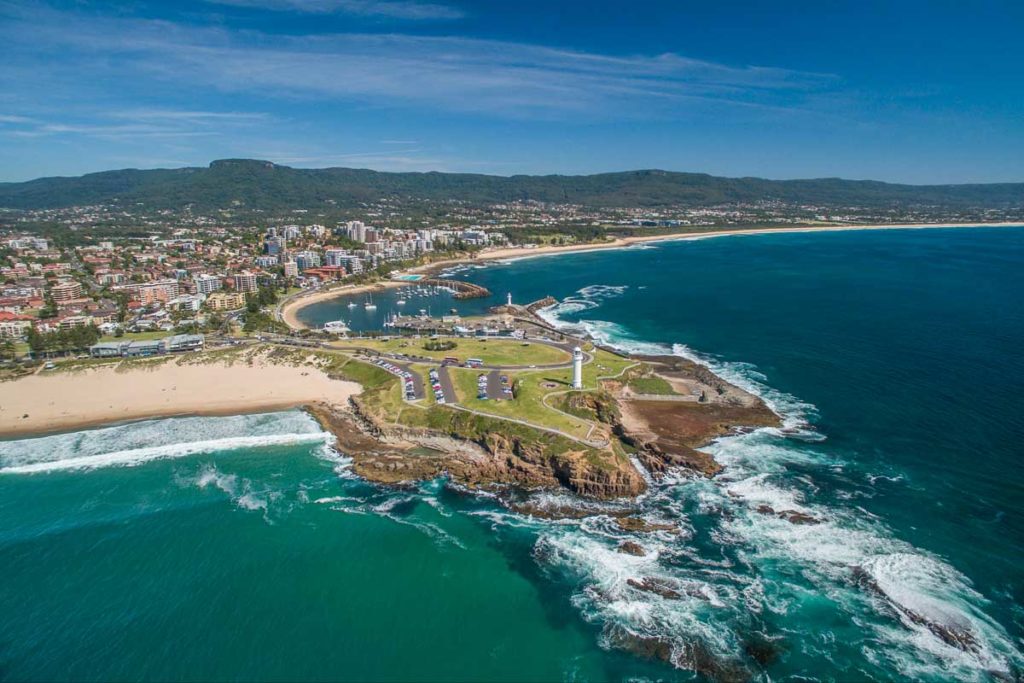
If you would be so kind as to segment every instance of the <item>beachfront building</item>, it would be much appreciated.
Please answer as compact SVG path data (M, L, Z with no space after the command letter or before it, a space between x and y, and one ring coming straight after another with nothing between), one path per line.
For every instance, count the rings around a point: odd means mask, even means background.
M182 334L165 338L163 341L167 352L179 352L200 350L204 347L205 341L204 335L198 334Z
M91 356L95 358L133 357L144 357L169 353L200 350L204 347L205 341L204 335L183 334L170 336L163 339L153 340L102 342L92 345L89 350Z
M299 274L298 264L294 261L288 261L283 264L284 274L285 278L296 278Z
M165 346L163 340L141 340L129 342L122 354L126 357L145 357L163 354L165 351Z

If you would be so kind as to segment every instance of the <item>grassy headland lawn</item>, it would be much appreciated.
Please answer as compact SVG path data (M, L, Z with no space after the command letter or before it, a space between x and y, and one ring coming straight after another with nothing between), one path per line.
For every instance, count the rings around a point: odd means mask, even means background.
M463 362L469 358L480 358L485 364L512 366L546 365L569 362L572 356L566 351L541 343L507 339L494 339L486 340L467 338L455 339L456 347L450 350L428 350L424 347L430 339L424 338L396 338L386 340L359 338L331 343L335 348L350 348L361 347L387 353L392 353L431 358L439 361L447 357L454 357Z
M566 392L571 389L572 372L571 368L555 370L530 370L507 373L516 390L514 399L508 400L481 400L477 398L477 378L481 371L451 367L450 371L461 405L486 414L522 420L538 425L557 429L577 438L584 439L590 434L593 423L580 417L571 416L552 408L557 402L545 399L550 395ZM595 357L591 363L584 365L584 389L598 388L598 378L615 376L636 362L598 349L588 349Z
M668 381L660 377L653 376L631 378L628 383L630 389L639 394L658 395L676 395L677 393Z

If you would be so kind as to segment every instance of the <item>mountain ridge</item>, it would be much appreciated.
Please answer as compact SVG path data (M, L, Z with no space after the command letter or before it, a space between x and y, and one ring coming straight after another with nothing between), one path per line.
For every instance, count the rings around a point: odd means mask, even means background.
M241 205L250 209L273 210L327 206L345 208L389 198L410 201L460 201L476 204L491 204L522 200L581 205L593 208L691 206L770 201L831 207L848 206L872 207L930 205L950 208L1024 206L1024 183L912 185L837 178L774 180L753 177L729 178L707 174L645 169L584 175L495 175L439 172L391 172L339 167L304 169L253 159L219 159L206 166L169 169L119 169L74 176L52 176L21 182L0 183L0 207L15 209L47 209L94 204L139 203L158 209L177 209L189 205L203 210Z

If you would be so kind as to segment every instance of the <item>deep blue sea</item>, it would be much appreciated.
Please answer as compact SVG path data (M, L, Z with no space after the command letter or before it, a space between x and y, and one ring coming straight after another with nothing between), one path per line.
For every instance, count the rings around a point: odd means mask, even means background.
M357 480L307 416L293 412L231 418L178 418L0 443L0 679L589 680L690 680L694 666L721 680L1015 680L1023 674L1024 660L1024 228L978 228L721 237L466 267L454 273L522 303L552 294L562 302L544 315L626 349L693 356L766 398L785 418L788 428L725 438L707 448L726 468L714 481L675 475L655 484L640 504L647 519L676 522L684 534L627 534L601 515L577 522L528 520L438 481L405 491L381 489ZM356 327L373 327L404 298L408 307L479 312L498 300L453 301L448 295L395 290L376 297L377 314L348 308L344 299L304 310L307 322L347 319ZM614 647L616 631L670 642L672 664L648 661ZM657 578L678 588L681 599L668 599L629 587L628 578ZM759 505L804 511L823 522L800 526L756 512ZM615 552L628 537L649 551L644 558ZM544 493L539 502L569 499ZM941 634L961 634L956 646Z

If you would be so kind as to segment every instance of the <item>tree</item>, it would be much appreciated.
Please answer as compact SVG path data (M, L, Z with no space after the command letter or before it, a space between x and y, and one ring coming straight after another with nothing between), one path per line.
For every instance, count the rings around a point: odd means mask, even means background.
M16 348L13 340L8 338L0 342L0 359L7 361L14 360L16 353Z
M46 341L44 337L35 327L30 327L27 336L27 340L30 350L35 357L46 350Z

